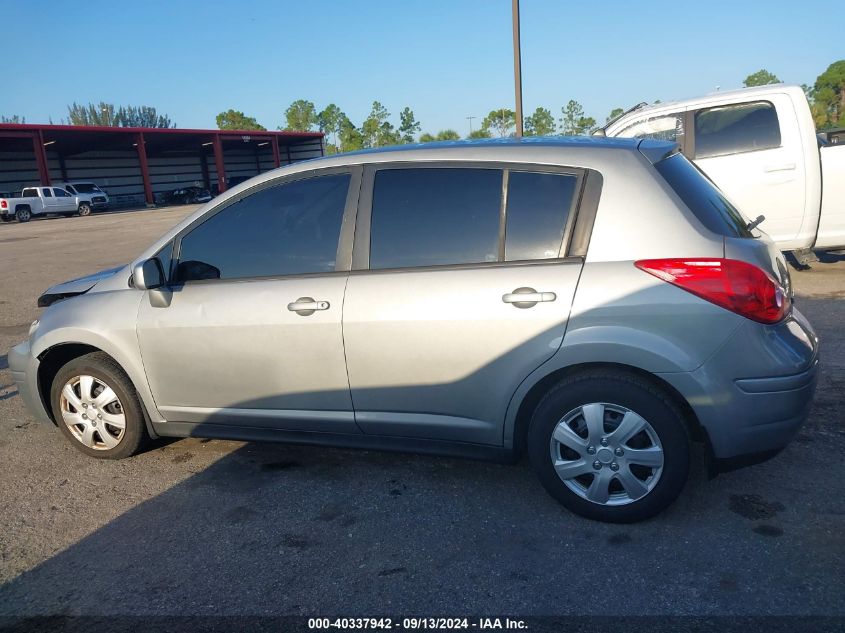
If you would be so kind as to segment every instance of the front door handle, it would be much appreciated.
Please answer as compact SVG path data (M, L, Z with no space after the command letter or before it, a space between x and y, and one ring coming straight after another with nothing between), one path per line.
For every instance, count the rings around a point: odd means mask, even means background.
M301 297L294 302L288 304L287 309L302 316L311 316L315 311L322 310L326 310L330 308L329 302L316 300L310 297Z
M533 307L539 302L550 302L556 300L556 294L552 292L537 292L534 288L523 287L515 289L512 293L504 294L501 301L514 305L515 307L523 309Z

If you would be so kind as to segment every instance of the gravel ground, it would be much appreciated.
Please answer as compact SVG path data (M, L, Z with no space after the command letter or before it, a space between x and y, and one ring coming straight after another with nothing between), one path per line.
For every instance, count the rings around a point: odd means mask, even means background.
M611 526L579 519L547 497L527 467L400 454L195 439L161 442L132 459L114 463L87 458L68 444L55 428L37 423L27 413L11 382L4 351L26 335L38 294L53 283L125 262L192 209L183 208L0 225L0 511L0 615L291 615L617 614L845 615L845 501L838 457L845 452L845 332L845 258L832 256L809 271L793 273L800 307L823 338L822 374L811 418L796 440L775 460L708 481L699 467L678 502L656 519L633 526Z

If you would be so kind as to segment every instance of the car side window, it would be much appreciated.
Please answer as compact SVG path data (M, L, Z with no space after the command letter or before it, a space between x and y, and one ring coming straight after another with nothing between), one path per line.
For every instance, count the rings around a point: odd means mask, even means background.
M56 197L70 197L70 194L64 190L59 188L53 188L53 191Z
M503 172L499 169L467 168L401 168L378 170L375 175L371 219L370 252L370 269L382 269L492 262L498 261L499 230Z
M679 142L684 134L684 117L682 112L651 117L637 121L624 129L616 136L666 141Z
M722 106L700 110L695 113L695 158L702 158L775 148L781 146L781 136L776 109L772 103L763 101Z
M73 187L69 185L66 188L66 190L70 193L74 195L77 193Z
M50 189L48 188L42 188L42 193L44 197L53 197Z
M180 281L215 279L237 279L334 271L340 231L351 175L347 173L313 177L268 187L248 195L210 217L182 237L179 249L176 279Z
M505 261L549 259L561 256L562 242L578 181L576 175L511 171L509 175L506 211Z

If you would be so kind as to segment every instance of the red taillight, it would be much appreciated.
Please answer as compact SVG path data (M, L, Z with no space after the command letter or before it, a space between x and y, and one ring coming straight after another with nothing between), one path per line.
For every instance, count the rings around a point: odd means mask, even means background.
M791 307L791 302L782 286L761 269L743 261L728 259L702 258L684 259L660 259L635 261L635 265L640 269L708 301L748 318L763 323L776 323L787 315Z
M3 209L8 209L8 204L6 200L0 200L0 208Z

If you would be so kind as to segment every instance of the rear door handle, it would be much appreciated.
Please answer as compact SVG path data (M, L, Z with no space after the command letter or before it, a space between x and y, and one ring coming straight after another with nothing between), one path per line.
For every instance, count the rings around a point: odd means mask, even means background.
M326 301L319 301L309 297L301 297L294 302L288 304L287 309L302 316L309 316L319 310L326 310L330 308L330 303Z
M556 294L552 292L538 292L532 288L523 287L515 289L512 293L506 294L502 296L502 301L513 305L518 308L529 308L534 306L540 302L550 302L556 300Z
M764 167L764 172L768 173L780 171L790 171L796 169L796 163L786 163L788 164L770 165Z

